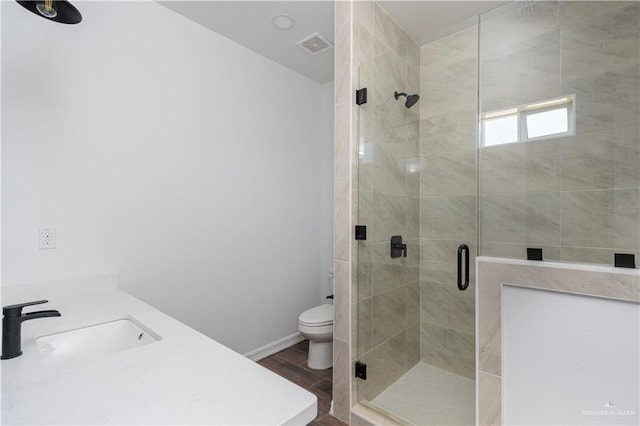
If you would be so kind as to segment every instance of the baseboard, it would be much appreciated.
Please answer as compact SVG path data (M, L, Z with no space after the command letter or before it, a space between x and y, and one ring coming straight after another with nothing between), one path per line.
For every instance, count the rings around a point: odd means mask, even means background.
M302 341L306 339L298 332L290 335L263 346L242 355L254 361L258 361L271 355L281 351Z

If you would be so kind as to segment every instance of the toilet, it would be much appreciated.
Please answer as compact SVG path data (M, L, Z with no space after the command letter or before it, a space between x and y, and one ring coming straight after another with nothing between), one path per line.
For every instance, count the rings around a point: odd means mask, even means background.
M329 304L325 304L311 308L303 312L299 317L298 329L303 336L309 340L308 366L313 369L322 370L332 367L333 359L333 305Z

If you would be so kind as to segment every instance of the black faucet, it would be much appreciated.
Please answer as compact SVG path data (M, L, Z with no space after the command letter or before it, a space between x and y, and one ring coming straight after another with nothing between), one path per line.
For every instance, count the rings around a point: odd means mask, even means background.
M3 307L3 319L2 354L0 359L9 359L17 357L22 354L21 345L21 325L24 321L33 319L49 317L57 317L61 316L60 312L56 310L48 310L33 312L22 314L22 308L28 306L41 304L49 302L46 300L40 300L38 301L28 302L20 304L10 305Z

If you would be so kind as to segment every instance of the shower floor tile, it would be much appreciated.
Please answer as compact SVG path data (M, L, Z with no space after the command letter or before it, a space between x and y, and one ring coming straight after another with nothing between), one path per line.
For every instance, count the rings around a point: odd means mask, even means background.
M371 401L372 404L393 415L415 425L473 425L475 421L475 381L449 372L422 362L420 362L406 373L379 395Z

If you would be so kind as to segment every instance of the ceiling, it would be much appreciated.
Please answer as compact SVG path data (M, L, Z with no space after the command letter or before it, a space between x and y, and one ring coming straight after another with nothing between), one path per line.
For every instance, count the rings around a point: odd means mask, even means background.
M321 83L333 80L333 49L315 56L310 55L297 46L297 42L317 31L333 43L333 1L202 1L174 0L172 1L159 1L159 3L196 22L280 64ZM272 18L279 14L287 14L295 20L295 27L285 31L276 29L272 24Z
M454 30L458 30L469 24L470 19L504 4L509 1L487 1L483 0L453 1L414 1L388 0L378 2L401 26L418 44L423 44L449 34Z
M162 5L276 62L320 83L333 80L333 49L315 56L310 55L297 46L297 42L316 32L326 37L329 41L334 42L333 25L333 1L292 0L286 1L233 1L174 0L170 1L157 1ZM471 18L505 3L507 1L414 1L389 0L378 2L419 44L441 37L453 28L458 29L465 25ZM294 19L296 25L288 30L279 30L272 25L273 16L281 14L287 15Z

